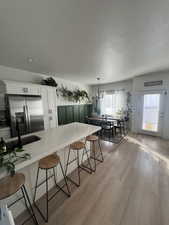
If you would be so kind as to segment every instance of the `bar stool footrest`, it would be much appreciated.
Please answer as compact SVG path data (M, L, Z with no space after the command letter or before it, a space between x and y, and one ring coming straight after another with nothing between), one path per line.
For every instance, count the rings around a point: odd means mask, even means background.
M90 158L95 160L101 162L101 163L105 161L104 160L96 158L91 156Z
M72 183L76 186L79 187L81 185L79 184L74 181L69 177L67 176L66 178Z

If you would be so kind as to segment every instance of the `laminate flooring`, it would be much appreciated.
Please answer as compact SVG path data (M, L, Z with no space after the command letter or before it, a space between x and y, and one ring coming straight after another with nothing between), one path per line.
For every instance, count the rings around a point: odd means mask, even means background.
M122 143L118 145L107 142L102 142L102 146L105 159L103 163L99 163L97 167L97 171L91 175L84 172L81 173L81 186L78 188L71 185L72 195L70 198L65 197L63 193L60 192L51 202L49 208L50 213L48 225L169 225L169 141L163 140L157 137L129 134L131 135L126 136ZM44 225L45 224L42 219L38 216L40 225ZM43 201L41 204L44 205Z

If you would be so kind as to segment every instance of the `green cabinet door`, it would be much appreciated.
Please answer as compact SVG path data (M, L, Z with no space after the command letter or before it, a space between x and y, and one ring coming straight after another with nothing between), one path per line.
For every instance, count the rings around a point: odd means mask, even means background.
M79 105L79 112L80 122L83 123L85 122L84 109L84 105Z
M88 116L90 117L92 115L93 105L92 104L88 104Z
M66 107L64 106L59 106L58 109L58 123L59 125L66 124L67 119L66 116Z
M87 120L88 114L89 108L88 110L88 105L84 105L84 120L86 124Z
M67 119L66 123L70 123L74 122L74 109L73 111L74 106L67 106L66 109L66 119Z
M79 111L79 105L74 105L73 109L74 115L74 122L80 122Z
M58 121L59 125L66 124L73 122L78 122L85 123L86 121L86 117L91 116L92 110L92 106L91 104L88 104L84 105L76 105L62 106L58 106Z

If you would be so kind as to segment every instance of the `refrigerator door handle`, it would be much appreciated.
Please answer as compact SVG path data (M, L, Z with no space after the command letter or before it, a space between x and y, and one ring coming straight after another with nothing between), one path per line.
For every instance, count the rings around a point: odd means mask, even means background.
M24 117L24 121L26 125L27 131L28 129L28 119L27 112L25 104L23 107Z
M30 133L31 132L31 128L30 117L28 106L26 105L27 116L28 128L28 132Z

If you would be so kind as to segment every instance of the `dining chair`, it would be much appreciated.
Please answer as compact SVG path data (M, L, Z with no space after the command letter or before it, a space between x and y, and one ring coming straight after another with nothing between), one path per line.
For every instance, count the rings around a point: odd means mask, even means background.
M125 125L125 121L123 120L117 120L117 121L114 125L115 134L116 136L118 132L116 131L119 131L121 136L126 134Z
M107 120L103 121L102 120L101 126L102 130L101 128L101 135L103 136L104 133L108 133L109 135L109 141L112 135L113 137L114 135L114 123L109 121L105 121Z

